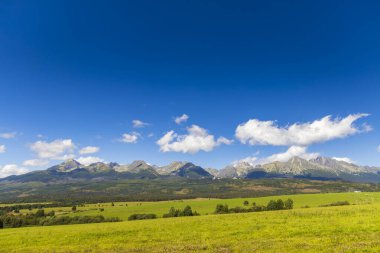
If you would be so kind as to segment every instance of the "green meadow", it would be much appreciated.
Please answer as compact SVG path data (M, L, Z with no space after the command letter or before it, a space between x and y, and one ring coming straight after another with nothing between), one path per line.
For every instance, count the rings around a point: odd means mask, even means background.
M294 200L294 208L309 207L316 207L338 201L348 201L352 204L365 204L380 203L380 193L374 192L361 192L359 193L352 192L348 193L309 194L274 196L255 198L214 199L204 199L182 200L169 201L147 202L114 202L114 206L110 203L87 204L83 207L78 206L76 212L72 212L70 207L64 207L46 208L45 211L49 211L54 210L57 215L76 215L80 216L89 215L102 215L106 217L118 217L126 221L131 214L140 213L153 213L161 216L165 213L167 213L170 207L183 208L187 205L191 205L192 209L203 215L212 214L214 211L217 204L226 204L230 207L242 206L245 200L249 201L250 206L254 202L259 205L265 205L272 199L285 199L290 198ZM24 210L21 212L29 212L28 210ZM104 209L104 211L100 211L100 209Z
M195 210L201 213L202 216L133 221L126 221L115 223L103 223L76 225L69 225L38 227L26 227L0 230L0 252L359 252L380 252L380 193L332 193L330 194L318 194L296 195L241 199L200 199L181 201L143 202L123 202L100 204L105 210L101 214L107 216L119 217L125 220L131 213L155 213L160 215L168 211L171 206L182 207L189 205ZM261 204L266 204L269 199L292 198L295 204L295 208L290 210L235 214L216 215L212 214L216 204L220 203L232 206L242 206L244 200ZM97 203L78 208L79 212L71 213L69 208L51 208L56 211L61 210L61 215L88 215L99 214ZM348 201L352 204L348 206L324 207L319 206L337 201Z

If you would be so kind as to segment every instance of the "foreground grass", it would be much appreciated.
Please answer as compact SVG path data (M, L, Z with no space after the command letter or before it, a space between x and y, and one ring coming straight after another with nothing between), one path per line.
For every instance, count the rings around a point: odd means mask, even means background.
M333 207L300 209L257 213L218 215L135 221L131 222L92 224L43 227L32 227L0 230L0 252L7 252L359 252L380 252L380 204L357 205Z
M254 201L259 205L265 205L272 199L276 199L280 198L284 200L288 198L293 199L295 204L294 208L299 208L307 206L312 207L317 207L320 205L328 204L339 201L348 201L352 204L365 204L380 203L380 193L376 192L360 193L349 192L349 193L308 194L289 195L254 198L215 199L203 199L183 200L171 201L149 202L115 202L113 207L111 203L91 204L86 204L85 207L77 207L78 212L72 213L71 211L71 207L66 207L46 208L45 211L54 210L57 215L77 215L81 216L88 215L102 215L106 217L118 217L126 221L131 214L140 213L154 213L161 217L165 213L167 213L170 207L183 208L187 205L190 205L194 211L195 210L202 215L212 214L214 211L217 204L228 204L230 207L243 206L243 201L248 200L251 205ZM98 209L103 208L103 213ZM22 212L29 212L27 209ZM36 210L32 210L34 213Z

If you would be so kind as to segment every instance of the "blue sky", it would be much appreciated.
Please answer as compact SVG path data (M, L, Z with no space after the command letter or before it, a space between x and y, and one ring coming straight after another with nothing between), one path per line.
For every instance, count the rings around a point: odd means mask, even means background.
M380 3L376 1L313 1L87 1L3 1L0 5L0 153L0 169L17 172L44 168L67 157L83 158L90 157L127 164L139 158L161 166L175 160L188 160L203 166L220 168L234 161L246 158L264 159L274 154L284 153L292 147L302 156L318 153L325 156L349 158L359 164L380 165L379 145L380 85ZM258 123L273 121L274 132L260 124L246 130L246 143L236 136L237 126L255 118ZM344 125L340 120L361 113L371 114ZM333 115L329 122L314 128L311 123L328 115ZM156 143L170 131L174 131L169 142L160 146ZM79 154L80 150L88 146L100 148L96 153ZM185 114L189 116L186 122L175 124L175 118ZM139 120L149 124L137 128L133 126L132 120ZM294 124L302 125L297 133L289 131L288 127ZM317 136L315 140L296 141L309 135ZM279 144L272 141L282 136L288 139ZM127 142L122 142L123 134L129 134ZM268 136L259 142L253 140L261 136ZM49 149L54 150L53 154L45 154ZM66 146L63 140L72 140Z

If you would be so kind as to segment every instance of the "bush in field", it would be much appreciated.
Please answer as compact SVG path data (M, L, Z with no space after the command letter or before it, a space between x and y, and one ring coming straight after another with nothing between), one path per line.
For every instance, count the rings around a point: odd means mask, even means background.
M3 229L4 225L2 220L0 218L0 229Z
M229 210L228 205L224 204L226 205L219 204L216 206L215 213L218 214L222 214L229 213Z
M77 209L77 208L74 204L74 206L72 206L72 210L74 213Z
M175 217L188 216L197 216L200 214L195 211L193 212L190 206L186 206L183 210L179 209L176 209L173 207L170 208L169 212L163 215L163 218Z
M244 206L248 206L249 205L249 201L245 200L243 203Z
M351 204L347 201L337 201L339 202L334 202L329 204L321 205L319 206L321 207L336 206L340 206L349 205Z
M129 216L128 220L137 220L152 219L156 219L157 217L157 215L155 214L133 214Z
M36 217L44 217L45 215L44 209L41 209L37 210L37 212L35 214Z
M255 201L250 208L246 208L240 207L230 208L226 205L219 204L217 205L214 213L216 214L237 213L256 212L267 211L276 210L293 209L293 201L292 199L288 199L284 202L283 200L279 199L277 200L270 200L266 206L260 205L256 205Z
M284 203L285 210L286 209L293 209L293 200L291 199L287 199Z
M55 211L53 210L49 212L48 211L47 216L55 216Z
M284 204L284 202L280 199L276 200L278 201L272 200L271 199L267 205L267 208L266 209L270 211L271 210L281 210L285 209Z

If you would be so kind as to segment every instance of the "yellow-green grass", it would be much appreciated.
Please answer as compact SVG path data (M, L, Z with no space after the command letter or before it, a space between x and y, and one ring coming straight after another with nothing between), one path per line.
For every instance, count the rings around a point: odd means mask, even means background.
M290 195L255 198L214 199L203 199L183 200L171 201L149 202L115 202L113 207L111 203L91 204L87 204L83 207L77 207L77 212L71 212L71 207L64 207L46 208L45 211L54 210L57 215L76 215L80 216L89 215L102 215L106 217L118 217L123 220L127 220L131 214L140 213L152 213L156 214L160 217L170 209L170 207L183 208L187 205L189 205L196 211L202 215L211 214L213 213L217 204L228 204L230 207L243 206L243 201L248 200L251 205L254 201L259 205L266 205L269 200L280 198L284 200L290 197L294 202L294 208L298 208L306 206L312 207L316 207L320 205L333 203L339 201L348 201L352 204L357 204L380 203L380 193L376 192L362 192L358 193L352 192L346 193L311 194ZM98 209L104 208L103 213ZM23 210L23 212L28 212L27 210Z
M380 252L380 204L363 204L359 205L301 209L255 213L215 215L121 222L117 223L108 223L54 226L50 227L30 227L0 230L0 252L26 252L30 253L39 252Z

